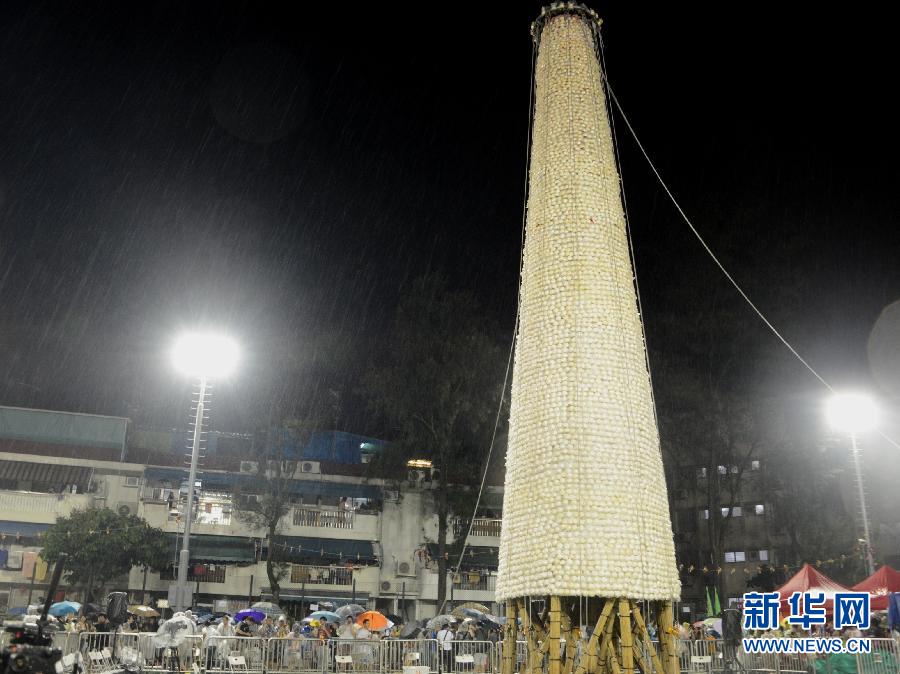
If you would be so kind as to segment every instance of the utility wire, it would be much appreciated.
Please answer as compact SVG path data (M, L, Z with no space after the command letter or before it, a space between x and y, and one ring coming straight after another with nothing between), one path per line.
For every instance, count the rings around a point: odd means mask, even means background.
M695 237L722 273L748 305L778 339L813 376L832 393L836 392L831 384L824 379L800 354L776 328L750 298L741 286L728 271L693 224L662 177L636 133L607 79L606 86L609 96L614 103L640 151L665 192ZM900 450L900 444L879 429L876 433L894 447Z

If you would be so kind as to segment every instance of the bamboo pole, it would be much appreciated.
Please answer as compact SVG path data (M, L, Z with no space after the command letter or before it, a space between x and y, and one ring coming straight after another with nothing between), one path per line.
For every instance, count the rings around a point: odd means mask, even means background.
M665 668L663 671L667 674L680 674L680 664L675 639L675 635L673 634L674 626L673 606L671 601L660 602L657 611L658 617L657 621L660 641L663 647Z
M549 624L549 674L561 674L560 661L560 600L558 595L553 595L550 597Z
M636 626L636 630L639 634L650 656L651 661L659 674L667 674L663 664L660 660L651 639L644 620L641 614L639 606L635 605L632 616ZM661 637L661 644L663 642Z
M505 630L503 646L503 659L502 674L515 674L515 668L517 657L517 649L516 634L517 630L516 617L516 607L514 601L510 600L506 602L506 612L507 622L505 626Z
M619 638L622 662L622 674L634 674L634 670L633 645L631 623L631 602L627 599L619 599Z
M607 660L611 674L622 674L622 671L620 667L613 642L609 641L607 644Z
M574 674L585 674L585 670L590 674L595 674L597 670L597 648L600 638L606 627L607 621L612 611L614 600L608 598L599 616L595 627L585 650L587 657L587 666L586 668L584 662L580 662Z
M612 669L612 665L608 661L608 653L613 652L613 660L616 661L616 670L618 666L614 652L611 648L614 630L616 625L616 621L614 617L610 616L605 628L601 643L599 654L599 670L601 674L604 674ZM609 603L614 610L616 600L610 598Z

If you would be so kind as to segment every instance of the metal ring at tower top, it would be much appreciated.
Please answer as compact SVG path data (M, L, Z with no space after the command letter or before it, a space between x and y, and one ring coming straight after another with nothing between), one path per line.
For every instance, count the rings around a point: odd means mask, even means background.
M531 23L531 34L536 45L540 43L540 35L547 21L556 16L564 14L572 14L580 17L593 27L596 34L602 24L602 20L596 12L592 9L583 4L576 2L555 2L542 8L540 16Z

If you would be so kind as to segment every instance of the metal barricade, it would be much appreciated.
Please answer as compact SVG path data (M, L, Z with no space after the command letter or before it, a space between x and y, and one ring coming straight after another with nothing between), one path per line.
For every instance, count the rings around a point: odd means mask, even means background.
M360 672L373 673L378 672L381 664L381 650L382 642L378 640L333 639L328 641L329 647L325 672L336 674L347 672Z
M438 644L436 640L426 639L387 639L382 641L380 649L381 656L380 669L383 674L394 674L398 672L403 672L405 667L413 667L422 668L415 671L420 674L436 674L439 670Z
M169 672L188 671L196 667L202 667L202 659L203 637L199 635L188 635L178 646L170 647L158 647L154 641L155 633L140 633L138 641L138 668L144 671L160 671Z
M897 674L900 670L900 645L893 639L878 638L880 639L871 639L872 652L868 654L860 654L856 656L858 674Z
M79 634L67 634L66 646L71 648L72 637L78 638L76 650L80 652L89 671L96 672L116 669L118 664L123 661L123 653L129 660L138 652L139 635L135 633L91 632L83 632Z
M446 656L447 650L443 655L443 671L455 674L490 674L498 671L497 650L493 642L486 641L455 640L448 643L451 647L450 656Z
M317 674L322 672L328 659L329 644L321 639L298 638L289 638L269 638L267 646L267 660L266 671L270 674Z
M232 672L237 670L254 674L261 674L266 670L268 663L267 639L252 637L227 637L212 635L207 638L203 646L203 651L201 668L209 674L219 674Z
M52 646L61 650L64 657L79 651L80 635L75 632L57 632L52 635Z

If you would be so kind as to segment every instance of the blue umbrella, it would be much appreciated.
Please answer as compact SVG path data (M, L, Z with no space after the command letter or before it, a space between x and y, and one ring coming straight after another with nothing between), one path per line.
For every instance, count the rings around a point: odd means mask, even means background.
M266 616L264 612L257 609L250 608L248 609L244 609L236 613L234 617L235 622L241 621L244 617L248 617L256 623L261 623L265 620Z
M82 606L80 603L71 601L63 601L52 604L49 610L49 614L55 617L61 617L70 614L77 614L80 610Z
M335 612L321 610L320 611L316 611L307 616L307 620L323 620L334 623L341 623L341 618Z
M24 615L27 611L27 607L16 607L8 609L7 614L10 615Z

